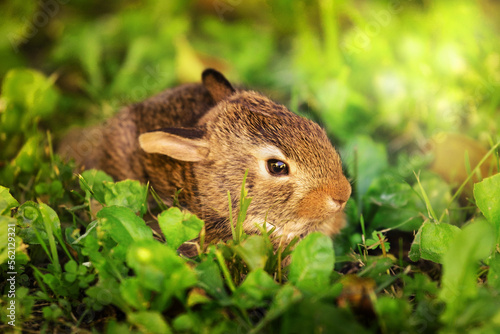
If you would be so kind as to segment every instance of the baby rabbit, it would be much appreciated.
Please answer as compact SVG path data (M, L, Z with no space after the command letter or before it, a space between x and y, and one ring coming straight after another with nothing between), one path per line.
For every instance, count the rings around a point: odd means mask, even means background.
M65 143L64 152L85 167L102 169L117 180L130 178L150 183L162 199L169 204L176 190L182 189L178 197L181 204L206 222L206 241L226 240L231 236L227 192L231 192L233 211L237 211L244 172L248 169L246 187L252 200L243 226L246 233L258 233L257 226L267 222L267 228L277 227L274 233L285 243L297 236L302 236L313 231L320 231L328 235L338 233L345 223L343 209L351 194L350 183L343 174L341 160L323 129L315 123L297 115L257 92L235 89L222 74L211 68L202 73L202 84L189 84L164 91L158 95L124 109L102 127L91 129Z

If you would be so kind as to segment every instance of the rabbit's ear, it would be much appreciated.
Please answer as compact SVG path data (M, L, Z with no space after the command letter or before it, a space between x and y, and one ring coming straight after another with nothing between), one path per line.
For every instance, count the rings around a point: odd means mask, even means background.
M168 128L146 133L139 136L139 142L142 149L148 153L156 153L166 155L172 158L183 161L196 162L203 160L207 157L209 150L208 142L202 139L203 131L197 129L175 128Z
M217 103L231 95L235 92L235 90L227 79L219 72L213 69L206 69L202 74L202 80L203 84L210 94L215 101Z

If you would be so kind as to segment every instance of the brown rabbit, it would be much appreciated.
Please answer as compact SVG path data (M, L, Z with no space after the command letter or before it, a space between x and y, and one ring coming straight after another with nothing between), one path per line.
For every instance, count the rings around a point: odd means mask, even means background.
M227 196L227 190L232 194L234 212L238 206L239 194L244 172L248 169L246 185L251 202L244 225L246 233L259 232L255 224L262 225L266 220L268 228L276 227L275 233L285 242L313 231L320 231L328 235L338 233L345 223L343 209L351 193L350 183L343 174L341 160L324 131L316 123L294 114L281 105L256 92L234 89L222 74L209 68L202 73L203 84L190 84L167 90L152 98L124 109L102 127L91 129L64 143L65 154L73 157L85 167L102 169L118 180L129 178L149 182L164 201L170 203L174 193L180 188L179 202L206 222L206 239L210 241L229 238L231 234Z

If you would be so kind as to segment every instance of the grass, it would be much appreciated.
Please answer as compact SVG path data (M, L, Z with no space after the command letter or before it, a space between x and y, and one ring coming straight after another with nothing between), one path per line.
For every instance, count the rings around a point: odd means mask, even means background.
M168 333L233 332L267 333L320 332L414 333L499 332L500 326L500 204L498 94L500 64L497 5L487 2L399 2L397 8L385 1L337 2L326 1L300 2L164 2L152 0L126 3L112 1L98 10L99 3L77 0L48 7L33 3L2 3L0 9L12 15L1 23L0 66L2 82L0 107L0 238L9 242L0 244L1 330L8 332L52 331ZM216 244L205 244L203 221L175 207L148 207L147 197L159 198L151 187L132 180L116 182L100 170L75 173L75 164L62 162L53 147L73 124L94 124L111 116L121 106L144 99L168 87L199 79L204 67L218 67L231 81L259 90L323 125L340 152L354 191L346 209L348 225L334 241L316 232L286 248L273 249L271 233L261 227L261 235L246 235L241 227L246 206L252 205L243 185L239 195L240 207L231 209L233 239ZM200 236L197 254L190 258L177 253L178 246ZM156 221L161 229L154 235L149 225ZM35 21L45 14L48 22Z

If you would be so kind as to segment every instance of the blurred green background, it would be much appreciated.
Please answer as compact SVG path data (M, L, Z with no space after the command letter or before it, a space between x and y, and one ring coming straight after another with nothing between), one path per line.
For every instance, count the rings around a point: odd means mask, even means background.
M362 213L373 229L409 224L406 230L417 228L422 223L421 212L427 212L423 199L416 195L415 172L422 170L421 180L436 211L445 212L449 221L460 224L466 220L461 211L449 214L452 193L487 151L499 141L500 106L500 3L496 1L326 1L275 1L207 0L175 1L145 0L139 1L51 0L35 1L1 1L0 48L2 87L0 137L0 179L6 186L21 185L25 192L43 177L41 157L46 156L47 130L56 141L73 125L84 126L108 118L123 105L142 100L164 89L186 82L199 82L201 71L208 66L219 69L234 83L262 91L291 109L322 124L340 150L355 191L349 213L350 220L358 221ZM498 159L491 156L490 163L485 163L477 179L493 174L498 168ZM32 197L51 194L40 188Z
M4 77L9 69L20 67L34 68L53 78L61 95L53 114L68 122L85 117L107 117L120 105L144 99L161 90L186 81L198 81L203 68L211 66L221 69L232 81L263 90L293 109L320 119L332 135L343 142L360 133L391 141L394 149L441 131L464 132L480 140L487 140L488 133L498 134L498 114L500 74L499 38L500 6L497 1L262 1L222 0L158 1L149 0L135 1L52 0L36 1L3 1L0 5L3 19L0 25L0 76Z

